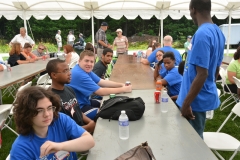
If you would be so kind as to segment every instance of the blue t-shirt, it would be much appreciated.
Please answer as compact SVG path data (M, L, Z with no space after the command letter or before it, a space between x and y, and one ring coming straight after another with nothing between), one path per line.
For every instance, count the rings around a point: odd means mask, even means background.
M19 135L14 142L12 146L12 148L10 152L10 159L13 160L52 160L57 159L58 154L66 158L63 159L66 160L75 160L77 159L77 155L75 152L71 152L61 151L47 155L47 156L40 158L40 148L45 141L62 142L74 139L81 137L81 136L85 131L81 126L77 125L75 121L74 121L68 116L62 113L59 113L59 118L53 121L53 122L48 128L48 132L46 138L41 138L34 134L28 135L27 136Z
M179 94L180 89L182 81L182 76L180 73L179 75L178 68L175 67L170 70L166 72L166 76L163 78L167 81L168 85L167 83L168 92L169 96L174 96Z
M192 110L198 112L202 112L215 109L220 105L220 101L218 97L216 84L215 79L216 70L221 64L223 57L224 52L225 38L223 34L217 25L209 23L203 23L198 29L193 37L192 42L192 49L188 53L187 60L185 63L184 73L183 76L183 80L179 94L176 103L181 107L189 91L193 81L197 74L196 70L196 66L204 68L208 70L208 76L202 88L194 100L192 101L191 106Z
M81 108L86 105L91 105L90 102L90 96L101 87L97 85L99 84L100 79L96 74L92 72L88 73L83 70L79 65L77 65L71 70L72 76L72 77L71 81L69 85L70 86L73 88L77 98L79 104Z
M177 67L182 60L182 58L179 51L169 46L165 46L161 48L158 48L151 53L148 58L149 63L157 62L155 63L159 62L158 61L156 57L156 55L157 51L161 50L165 52L173 52L176 60L175 63L175 64Z

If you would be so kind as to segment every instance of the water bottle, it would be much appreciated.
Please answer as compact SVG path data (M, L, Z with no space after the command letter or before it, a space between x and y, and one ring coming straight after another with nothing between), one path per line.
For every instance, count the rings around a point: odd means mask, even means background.
M164 90L162 93L161 98L161 105L160 103L161 107L161 111L164 113L168 112L168 109L169 97L167 93L168 92Z
M127 115L126 114L125 110L123 110L122 109L121 114L119 117L119 121L118 119L119 125L119 138L123 140L125 140L129 138L129 120Z
M137 62L140 62L141 60L141 52L140 50L137 54Z

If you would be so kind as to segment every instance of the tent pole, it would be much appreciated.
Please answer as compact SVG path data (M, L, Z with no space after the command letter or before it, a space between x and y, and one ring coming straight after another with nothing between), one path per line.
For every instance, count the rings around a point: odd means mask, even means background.
M229 43L230 39L231 28L230 24L231 26L231 20L232 10L230 10L229 13L229 19L228 30L227 43L227 57L229 54L229 45L230 41Z
M160 12L161 14L161 47L163 47L163 21L162 8Z
M24 27L26 31L26 35L28 35L27 27L26 18L26 11L24 9L23 13Z
M91 4L92 11L91 9L92 13L91 11L91 15L92 21L91 19L92 27L92 44L94 47L94 21L93 17L94 19L93 14L93 8Z

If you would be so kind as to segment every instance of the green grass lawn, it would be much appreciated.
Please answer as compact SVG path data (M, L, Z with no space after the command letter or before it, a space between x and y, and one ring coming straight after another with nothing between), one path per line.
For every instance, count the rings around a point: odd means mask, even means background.
M214 113L214 118L211 120L207 120L206 122L206 126L205 131L217 131L217 130L228 115L234 105L234 104L221 111L220 111L219 107ZM4 129L2 132L2 138L3 140L2 147L0 150L0 159L3 160L7 157L11 148L11 146L17 136L9 130L8 129ZM231 135L238 139L240 139L240 118L236 118L234 122L230 119L222 130L222 131ZM220 152L220 153L225 159L229 159L233 152ZM5 104L8 103L12 103L13 99L12 97L5 97L7 96L3 97L3 101ZM240 153L239 153L235 156L234 160L236 160L240 159ZM225 97L221 97L221 101L222 101L228 97L226 95ZM222 89L220 85L218 85L218 88ZM13 122L13 128L15 127Z

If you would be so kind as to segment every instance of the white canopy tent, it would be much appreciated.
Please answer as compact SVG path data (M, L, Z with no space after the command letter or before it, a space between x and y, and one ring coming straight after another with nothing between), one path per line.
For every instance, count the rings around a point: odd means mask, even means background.
M94 40L94 28L93 17L100 19L105 19L108 15L114 19L120 19L123 15L128 19L135 19L138 15L143 19L150 19L154 15L156 18L161 20L161 35L161 39L163 39L163 20L169 15L173 19L181 19L184 15L187 19L191 19L189 12L189 4L190 0L0 0L0 17L4 16L7 20L13 20L19 15L24 21L24 25L27 29L26 21L32 16L39 20L43 19L47 16L53 20L58 20L62 16L68 20L74 20L78 16L82 19L88 19L92 18L92 30L93 42ZM240 0L212 0L212 10L211 14L216 16L219 19L224 19L229 17L229 25L231 22L231 17L236 19L240 18ZM229 28L229 36L230 34L230 26ZM229 43L228 45L227 45L229 50Z

